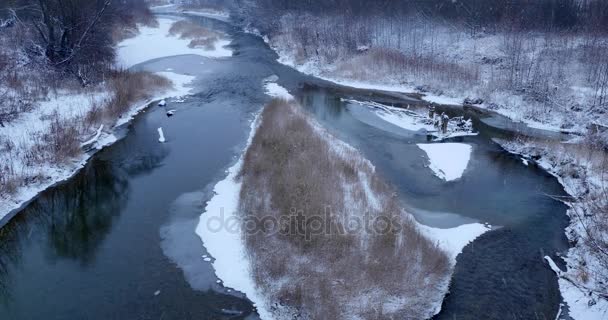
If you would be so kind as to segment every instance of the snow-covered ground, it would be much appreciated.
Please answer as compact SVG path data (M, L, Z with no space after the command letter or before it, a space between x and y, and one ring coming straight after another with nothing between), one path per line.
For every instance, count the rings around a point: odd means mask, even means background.
M508 141L498 140L499 144L508 151L522 156L525 161L535 163L557 178L568 194L579 201L569 203L568 214L570 218L570 224L566 229L566 235L573 245L563 258L567 266L566 271L561 271L549 257L545 258L550 266L558 275L561 294L568 307L570 317L576 320L608 319L608 296L600 297L597 292L602 292L601 287L608 279L608 272L598 259L597 253L593 253L588 241L589 231L594 230L594 218L602 212L594 212L596 204L601 207L601 202L606 200L603 163L605 163L605 155L603 151L584 151L573 144L567 143L548 144L543 142L527 141Z
M354 100L342 99L352 106L361 106L373 110L376 115L385 121L409 131L435 136L437 141L460 136L473 136L479 134L474 132L472 122L461 117L449 119L446 134L440 130L441 115L433 113L433 117L429 117L429 110L427 109L424 114L419 110L406 109L393 107L370 101L365 102Z
M438 178L448 181L452 181L461 178L467 167L469 162L472 150L472 146L461 143L436 143L432 144L416 144L419 148L426 152L430 162L429 167L435 174Z
M465 224L457 227L445 229L426 226L418 223L418 227L424 235L433 240L446 252L449 254L452 264L455 265L457 257L467 245L486 232L490 231L490 227L484 224L478 223Z
M597 107L591 107L598 92L587 80L591 66L585 64L585 59L575 58L584 55L589 39L572 37L546 37L542 34L531 34L523 39L522 64L529 63L540 79L548 79L550 90L543 93L547 97L542 97L530 88L508 90L505 84L509 67L510 37L498 34L483 34L472 36L462 32L438 27L431 34L416 29L416 25L412 26L412 34L422 33L419 37L409 42L396 40L385 34L380 38L372 40L371 48L400 44L405 54L422 55L429 53L433 59L457 66L462 70L476 74L477 80L444 80L454 76L448 73L444 76L430 75L409 75L404 72L393 70L367 56L367 51L356 54L341 54L336 61L328 63L315 56L308 58L302 57L302 49L298 47L297 35L291 33L288 23L273 39L261 35L279 55L279 62L303 72L341 85L364 89L421 94L423 100L439 104L460 105L468 98L482 98L476 106L489 109L528 126L545 130L584 133L588 124L592 122L608 123L608 117ZM559 80L555 69L567 74L567 81ZM247 27L251 33L260 34L253 27ZM307 52L314 52L314 48L309 47ZM600 43L608 40L600 39Z
M205 17L222 21L226 22L230 20L230 13L226 11L208 8L185 8L179 5L175 4L166 4L168 5L163 5L151 7L151 11L158 13L177 13L198 16Z
M272 305L276 307L275 302L268 300L259 290L252 276L240 223L241 219L238 212L239 199L242 183L238 180L237 175L243 164L243 157L251 143L258 125L258 115L252 122L246 147L236 163L228 169L226 178L215 185L214 190L214 195L207 203L196 230L207 251L212 257L212 261L216 274L222 281L224 286L244 293L256 306L261 319L273 319ZM448 255L453 267L456 262L456 258L465 246L484 233L490 230L489 226L479 223L471 223L448 229L434 228L417 223L419 230L432 241L436 242ZM347 155L350 150L356 150L351 146L335 138L328 133L317 123L312 122L313 126L322 137L329 140L334 152ZM272 80L265 83L267 94L273 97L284 98L292 97L287 91ZM366 194L369 204L377 202L377 196L367 187ZM441 309L442 300L433 301L433 314L437 314ZM470 151L470 146L464 144L463 148L457 147L457 152ZM449 283L449 277L442 286L447 294Z
M288 100L293 100L294 98L288 91L288 90L281 86L276 83L276 80L272 79L270 80L266 80L264 83L265 93L270 96L276 98L278 98Z
M191 40L181 38L175 35L171 35L169 31L171 27L177 20L166 18L158 18L158 27L142 26L139 27L139 33L134 37L126 39L119 43L117 47L118 63L122 67L127 68L140 63L154 59L170 56L192 54L214 58L228 57L232 56L232 51L226 47L230 44L231 40L227 38L220 38L214 44L214 49L208 50L198 47L193 48L189 46Z
M33 109L20 115L0 130L0 140L4 143L3 147L4 151L0 153L0 162L18 177L23 177L24 181L19 181L15 191L0 198L0 225L6 223L18 209L26 204L42 191L62 181L68 179L84 166L94 151L114 143L117 139L113 130L129 122L152 101L168 97L179 97L189 94L191 89L187 86L195 77L166 71L157 73L167 78L173 83L172 88L161 90L145 101L137 102L111 125L96 127L94 131L90 128L85 128L84 119L89 112L96 108L103 108L111 97L110 91L101 85L84 93L62 92L47 96L46 100L37 101ZM189 49L183 40L175 39L167 33L172 20L161 19L159 28L145 28L134 38L128 39L121 43L117 55L124 68L148 60L178 54L185 54ZM61 163L54 163L44 160L39 163L29 160L28 153L36 153L39 157L41 152L34 149L45 144L43 137L51 132L51 126L64 121L75 125L78 132L92 132L90 136L83 134L79 139L88 152L81 151L78 156ZM215 53L225 55L223 49ZM176 47L167 46L167 42L172 45L180 45Z
M243 164L243 156L241 156L235 164L227 170L227 177L214 186L214 195L207 203L196 230L197 234L201 239L208 253L213 257L212 263L217 277L222 280L224 286L241 292L247 296L256 306L261 319L273 319L269 304L256 287L253 277L250 275L248 258L243 241L240 222L241 220L237 210L242 183L235 179ZM247 144L250 145L258 124L257 116L252 122ZM227 221L231 222L229 226L223 224Z

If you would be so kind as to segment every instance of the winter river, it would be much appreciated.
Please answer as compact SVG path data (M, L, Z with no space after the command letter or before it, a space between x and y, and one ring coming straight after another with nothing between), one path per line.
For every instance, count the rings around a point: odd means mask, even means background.
M193 95L180 102L169 100L167 108L176 110L175 116L167 117L164 109L154 105L137 117L123 139L95 155L88 165L70 181L45 192L0 230L0 319L257 319L253 305L241 295L221 286L210 263L201 258L206 252L194 230L214 184L225 177L225 171L242 151L252 118L270 98L264 94L263 79L277 74L279 84L288 89L324 125L339 137L358 148L397 189L409 209L421 223L444 228L472 222L488 223L495 228L466 247L458 258L451 288L437 319L555 319L561 300L555 275L543 262L543 255L554 256L568 248L563 229L567 226L566 206L550 197L565 195L557 181L533 165L527 166L517 157L504 152L492 139L510 137L509 128L518 125L471 110L447 108L449 114L470 116L479 135L453 138L449 141L472 145L471 158L462 178L449 183L436 177L427 166L424 152L416 143L428 143L427 135L417 135L380 119L370 109L350 103L344 99L416 105L418 101L394 95L343 88L301 74L276 62L277 55L258 37L240 32L228 24L200 17L194 19L207 26L228 32L232 39L233 58L212 59L191 55L162 58L135 66L152 71L168 70L196 76ZM157 128L163 126L167 141L164 145L157 142ZM529 131L532 136L545 133Z

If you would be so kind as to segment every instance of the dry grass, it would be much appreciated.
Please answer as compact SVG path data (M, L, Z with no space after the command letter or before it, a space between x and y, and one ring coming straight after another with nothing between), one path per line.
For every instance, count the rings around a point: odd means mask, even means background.
M378 77L384 78L388 77L393 79L408 78L440 81L440 82L453 85L455 82L469 85L479 82L479 74L475 72L475 68L461 66L455 63L428 56L418 56L408 55L397 50L385 48L373 48L368 51L338 63L336 71L338 75L358 80L378 79Z
M82 154L81 143L103 124L111 127L119 117L128 111L136 103L149 98L151 93L167 87L171 84L168 79L154 74L143 72L113 71L102 90L109 90L109 99L97 101L91 100L92 105L86 113L68 116L55 112L48 116L48 129L34 130L25 134L27 141L15 141L14 137L8 137L0 133L0 154L2 161L0 165L0 197L14 194L20 186L25 186L36 182L48 175L47 168L52 167L63 166ZM23 109L9 110L15 117L28 110ZM98 90L101 88L94 88L90 90ZM84 90L80 88L78 92ZM9 109L0 109L4 111Z
M371 165L355 150L343 144L318 127L297 106L276 99L266 107L262 115L261 123L246 154L240 177L243 183L240 198L240 211L244 218L272 217L283 222L278 233L268 231L246 233L245 240L256 282L265 294L284 308L295 309L306 318L319 319L344 319L358 317L372 319L396 317L410 319L428 318L433 304L442 299L449 276L450 266L447 255L418 232L410 216L401 209L393 189L380 179ZM356 218L364 220L367 215L370 220L390 222L381 230L349 227L346 222ZM293 224L294 216L304 216L304 225Z
M160 89L168 87L170 83L167 79L161 76L146 72L115 71L111 76L110 85L110 89L114 95L105 107L103 112L106 119L115 119L127 111L135 102L146 99L150 97L150 92L154 92ZM98 116L93 114L87 117L95 119ZM92 113L100 112L94 108Z
M189 21L182 20L180 21L174 22L169 31L170 35L178 36L182 39L190 39L189 47L192 48L202 47L206 50L212 50L216 48L214 44L221 36L221 34L217 32L203 27L199 25Z

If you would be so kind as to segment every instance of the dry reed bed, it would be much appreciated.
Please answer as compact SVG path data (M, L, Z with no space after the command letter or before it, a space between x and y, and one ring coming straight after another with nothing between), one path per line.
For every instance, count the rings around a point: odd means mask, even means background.
M450 265L447 255L433 243L419 233L410 215L403 211L392 188L380 179L373 166L354 149L334 138L311 119L295 104L281 100L274 100L263 111L260 125L245 156L243 167L239 175L242 180L239 211L245 221L267 217L283 222L277 232L257 226L259 232L244 232L244 239L250 259L252 273L258 287L270 301L276 302L273 309L276 315L290 311L289 316L314 319L390 319L396 317L407 319L421 319L430 317L443 298L450 278ZM368 221L389 221L380 228L355 228L346 221L369 216Z
M84 152L79 145L94 134L101 124L112 127L116 120L130 109L134 103L150 98L150 93L169 86L170 82L165 78L151 73L143 72L113 71L105 85L97 89L80 89L89 92L99 90L108 91L107 99L101 101L82 101L91 105L82 107L86 112L80 113L75 116L66 116L54 111L47 120L50 124L41 131L34 129L26 133L27 137L16 138L4 135L0 130L0 149L2 162L0 166L0 199L12 195L20 188L44 179L49 173L48 168L60 167L75 159ZM78 90L72 93L80 93Z
M184 20L174 22L169 31L170 35L178 36L182 39L190 39L189 48L196 48L201 47L207 50L215 50L215 43L222 35L218 32L205 28L195 23Z

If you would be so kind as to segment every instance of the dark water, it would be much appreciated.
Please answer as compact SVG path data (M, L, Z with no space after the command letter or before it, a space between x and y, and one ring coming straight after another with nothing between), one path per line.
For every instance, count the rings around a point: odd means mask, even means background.
M404 99L335 87L300 74L276 63L276 56L260 39L239 32L229 25L198 17L200 23L229 32L233 39L234 58L215 60L191 55L160 59L138 67L157 72L171 67L175 72L196 75L195 94L182 103L169 101L167 108L178 110L174 117L167 118L161 108L154 106L135 120L126 138L101 152L72 180L43 194L0 230L0 319L239 319L256 317L251 303L218 284L211 265L200 258L206 253L194 231L205 201L211 197L211 187L225 175L224 171L241 151L248 132L249 122L269 98L263 94L262 79L274 74L280 77L279 83L295 92L305 107L338 136L359 148L398 189L405 203L421 222L436 226L449 227L472 221L480 221L503 227L486 234L465 249L459 257L451 291L438 318L461 319L539 319L554 318L560 299L555 276L543 265L542 256L564 250L566 246L563 230L567 223L564 206L546 195L563 193L556 181L537 168L524 166L516 157L506 154L489 139L508 135L506 131L487 126L494 120L480 119L474 111L449 111L470 113L481 132L480 136L457 139L475 146L473 156L463 179L448 183L440 182L424 164L423 152L414 145L426 139L377 120L365 110L347 106L339 97L361 97L398 102ZM156 128L164 127L167 143L158 144Z

